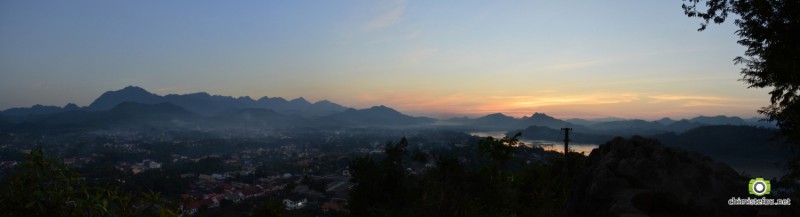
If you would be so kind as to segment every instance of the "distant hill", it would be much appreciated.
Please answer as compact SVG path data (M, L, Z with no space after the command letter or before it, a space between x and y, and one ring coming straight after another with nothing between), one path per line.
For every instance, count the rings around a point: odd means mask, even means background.
M745 172L750 175L760 176L769 178L782 175L784 171L782 171L783 164L790 158L792 152L789 144L775 137L779 133L777 129L749 126L721 125L704 126L689 130L681 134L670 133L652 136L664 144L704 154L732 166L741 172Z
M69 103L63 107L38 105L38 104L28 108L11 108L1 112L2 114L8 116L17 116L38 115L42 115L58 113L62 112L73 111L83 109L72 103Z
M108 91L104 93L90 104L87 109L93 111L102 111L111 109L124 102L135 102L147 104L154 104L166 101L163 98L157 95L151 93L139 87L132 86L128 86L120 90L114 91Z
M700 152L707 155L728 154L732 154L744 156L773 157L777 159L786 157L788 152L788 144L782 141L776 137L778 130L766 128L750 126L720 125L711 125L698 127L679 134L669 133L652 136L658 139L663 143L669 145L674 145L681 148Z
M549 116L543 113L535 113L529 117L526 116L519 119L521 123L526 126L542 126L554 129L569 128L585 128L584 126L571 123Z
M742 119L738 117L731 117L725 116L719 115L721 116L699 116L691 119L692 122L701 123L709 125L747 125L747 123Z
M403 114L391 108L382 105L380 106L376 106L366 109L348 109L342 112L325 117L327 118L347 122L359 126L390 126L413 125L431 124L435 122L435 119L420 117L414 117Z
M513 117L507 116L501 113L494 113L474 119L460 119L464 125L468 125L475 128L482 129L490 130L499 129L508 129L522 127L523 125L519 123L517 119Z
M260 130L270 129L304 127L393 127L413 127L424 126L434 123L436 119L408 116L386 106L377 106L366 109L350 109L325 116L317 117L306 117L295 114L280 113L270 109L256 108L230 109L213 116L202 116L170 102L163 102L152 104L125 101L108 110L103 111L81 110L42 115L32 115L22 118L18 118L0 115L0 129L8 129L14 132L36 131L41 132L63 132L109 130L117 129L136 130L161 129L175 131L185 130L218 131L230 135L254 133ZM304 104L310 107L315 106L303 99L294 100L295 106ZM328 102L321 102L322 106L335 104ZM205 98L202 94L191 96Z
M671 124L675 122L676 121L672 119L667 117L665 117L655 121L656 122L657 122L663 125L667 125Z
M279 97L263 97L256 100L249 97L236 97L213 95L203 92L187 94L172 94L161 96L151 93L141 87L129 86L122 89L105 92L87 107L81 107L70 103L63 107L36 105L29 108L12 108L1 112L3 124L12 127L20 123L33 123L60 122L46 119L64 120L90 118L87 116L98 116L94 112L109 111L108 115L122 112L111 109L126 109L130 110L151 109L142 105L159 105L161 109L174 109L179 108L192 114L204 116L203 122L223 122L225 118L242 121L241 125L247 125L252 127L265 126L322 126L334 127L339 126L410 126L432 124L436 121L436 126L462 130L493 131L505 131L525 129L531 126L540 126L555 130L565 127L573 128L574 132L595 135L611 135L622 136L639 135L648 136L672 132L679 133L706 125L718 125L757 126L775 128L774 122L760 122L758 118L743 119L738 117L718 116L699 116L694 118L677 120L665 118L655 121L649 121L634 119L607 118L591 119L574 119L562 120L543 113L537 113L520 118L511 117L501 113L495 113L476 118L461 117L441 121L430 118L408 116L385 106L378 106L366 109L350 109L327 100L311 103L302 97L290 100ZM176 110L171 114L160 114L164 118L181 113ZM238 124L225 122L223 126L232 126ZM259 116L257 120L241 118ZM143 114L157 111L135 111ZM124 104L128 102L137 104Z
M774 127L771 123L746 121L738 117L718 116L709 117L705 116L701 116L687 120L688 119L675 120L668 118L664 118L654 121L649 121L637 119L626 119L612 118L594 119L590 120L586 119L568 119L568 121L558 119L543 113L535 113L529 117L516 118L499 113L495 113L473 119L465 117L449 119L444 121L450 126L454 124L470 128L470 129L488 131L492 130L499 131L506 131L524 129L530 126L542 126L556 130L566 127L572 128L577 132L599 135L606 135L627 136L640 135L644 136L655 135L669 132L680 133L702 126L711 125L728 125Z
M63 107L38 105L28 108L13 108L0 112L0 114L9 116L44 115L84 109L90 111L107 111L124 102L133 102L145 104L154 104L166 102L182 107L191 112L207 116L213 116L225 112L251 108L269 109L281 113L299 115L305 117L321 117L344 111L348 108L324 99L313 104L301 97L290 101L279 97L262 97L258 101L246 96L236 98L228 96L211 95L204 92L185 94L172 94L161 96L149 92L141 87L129 86L119 90L105 92L85 108L81 108L74 104L69 104Z
M564 120L564 121L575 124L579 125L583 125L585 126L604 122L617 121L626 120L622 118L607 117L609 118L595 118L591 119L573 118Z
M34 131L89 130L99 130L115 128L139 128L143 127L152 128L172 128L176 130L178 126L190 122L202 121L202 117L170 103L147 104L131 102L124 102L107 111L97 111L79 110L32 117L12 127L17 131L34 130Z
M215 116L212 119L217 123L224 123L230 126L255 127L256 128L277 128L284 127L307 126L312 125L311 120L305 118L297 115L287 115L279 113L269 109L252 108L248 109L244 109L228 112Z
M465 118L449 119L448 122L456 123L476 129L481 130L499 130L504 131L524 128L530 126L541 126L553 129L558 129L566 127L585 129L585 126L580 125L564 121L542 113L535 113L530 116L525 116L521 118L516 118L499 113L491 114L473 119Z

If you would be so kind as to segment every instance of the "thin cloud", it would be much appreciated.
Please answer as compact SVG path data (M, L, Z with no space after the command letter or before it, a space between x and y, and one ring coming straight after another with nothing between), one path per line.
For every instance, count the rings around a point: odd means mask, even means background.
M668 101L689 100L693 100L714 101L729 101L732 99L714 96L689 95L688 95L658 95L654 96L650 96L649 98L657 100L654 102Z
M363 28L364 31L371 31L388 27L395 24L399 22L403 15L405 11L406 5L406 0L400 0L393 3L389 10L384 13L380 16L366 23Z
M413 66L433 55L438 51L438 49L425 47L423 48L415 49L411 51L406 55L405 59L405 63L408 65Z
M723 103L709 102L695 101L691 101L689 102L681 105L681 107L739 107L748 108L752 106L739 104L731 103Z
M613 60L597 59L599 60L593 60L580 62L566 63L549 65L542 68L536 71L557 72L572 70L586 68L594 66L608 64L613 62Z

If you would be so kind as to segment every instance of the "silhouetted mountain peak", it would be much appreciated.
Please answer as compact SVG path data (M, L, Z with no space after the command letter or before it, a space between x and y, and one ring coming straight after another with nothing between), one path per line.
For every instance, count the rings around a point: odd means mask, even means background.
M269 97L265 96L260 98L259 98L258 102L267 103L285 103L290 102L285 99L281 97Z
M350 108L343 111L329 116L331 118L354 123L361 125L383 126L387 126L410 125L431 123L435 120L429 118L421 117L414 117L403 114L396 110L383 105L375 106L365 109L358 110Z
M327 100L320 100L322 101L315 102L313 105L318 107L324 109L332 111L342 111L346 110L346 107L340 105Z
M307 101L307 100L302 97L301 97L294 99L288 102L295 104L307 105L311 105L311 103Z
M149 92L142 88L134 86L129 86L122 89L114 91L108 91L104 93L87 107L91 110L108 110L114 107L123 102L137 102L149 104L152 104L164 101L162 97Z
M378 106L374 106L364 110L370 112L391 113L396 114L401 114L400 112L396 110L391 108L384 105L380 105Z
M659 123L663 125L668 125L673 123L676 122L676 121L668 117L665 117L660 119L655 121L655 122Z
M312 104L319 105L325 105L334 104L339 105L337 104L327 100L321 100L319 101L318 101Z
M195 92L197 93L186 94L186 96L188 96L196 98L207 98L211 97L211 95L205 92Z
M148 91L140 87L136 86L129 85L129 86L117 91L126 92L140 92L149 93Z
M714 125L746 125L746 122L742 119L738 117L730 117L722 115L717 115L719 116L699 116L691 119L690 121L700 123Z
M557 119L544 113L540 113L536 112L530 117L528 118L535 120L557 120Z
M502 113L493 113L482 117L477 118L480 119L513 119L513 117L508 116Z
M62 108L65 110L76 110L80 109L80 107L73 103L69 103Z
M547 117L551 117L549 116L544 113L535 112L532 116L533 117L542 116Z

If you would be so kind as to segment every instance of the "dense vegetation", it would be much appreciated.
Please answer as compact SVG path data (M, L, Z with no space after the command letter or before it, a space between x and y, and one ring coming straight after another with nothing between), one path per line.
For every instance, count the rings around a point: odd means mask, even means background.
M792 143L800 146L800 75L800 30L800 1L792 0L684 0L690 3L683 5L684 13L689 17L696 17L705 21L697 31L703 31L710 21L719 24L724 22L730 14L738 15L733 23L739 28L736 33L739 37L738 43L747 48L743 56L734 58L735 64L743 65L740 72L744 76L741 80L748 84L750 88L773 88L770 92L770 105L762 108L759 112L766 115L772 121L776 121L783 135ZM790 163L792 173L787 177L800 178L800 153Z
M350 192L350 208L353 216L562 216L573 176L584 158L581 154L569 153L569 169L565 172L563 158L553 158L541 163L533 162L523 153L525 148L518 147L518 134L513 137L498 139L490 137L481 141L472 156L455 157L436 153L430 154L435 166L420 174L407 173L407 165L425 159L407 150L408 142L405 138L394 144L387 144L384 158L378 159L368 156L362 157L353 161L350 166L354 181L358 185Z
M45 156L42 149L37 149L26 155L27 159L18 166L18 170L0 184L2 188L0 195L0 211L5 216L177 216L177 209L162 199L158 193L133 193L121 190L122 186L109 183L101 186L89 185L76 173L56 159Z

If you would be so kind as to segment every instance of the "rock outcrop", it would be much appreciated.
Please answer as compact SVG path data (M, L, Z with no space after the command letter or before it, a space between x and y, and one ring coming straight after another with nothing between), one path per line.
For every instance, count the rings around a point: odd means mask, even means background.
M755 216L757 211L754 207L728 206L727 201L732 197L747 197L748 178L740 176L737 172L728 166L696 153L663 146L656 140L635 136L629 139L618 137L601 146L590 154L582 171L576 176L571 197L567 205L568 216Z

